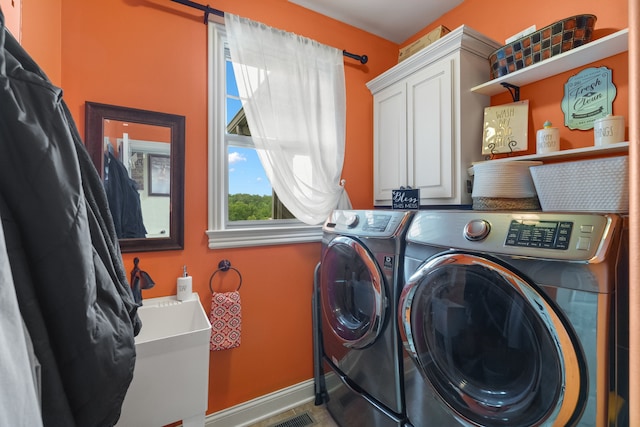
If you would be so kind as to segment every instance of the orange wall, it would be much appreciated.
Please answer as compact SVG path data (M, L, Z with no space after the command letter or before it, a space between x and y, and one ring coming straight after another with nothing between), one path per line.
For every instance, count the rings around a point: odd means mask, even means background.
M0 8L4 16L4 23L6 27L16 39L20 42L21 38L21 17L22 9L21 0L0 0Z
M151 274L157 285L143 294L145 298L175 294L175 280L186 263L205 307L209 306L208 279L221 259L228 259L242 272L243 326L242 344L237 349L211 353L209 414L308 379L312 377L312 345L310 313L312 274L320 252L319 243L222 250L209 250L207 244L207 166L206 29L201 12L166 0L114 0L103 2L80 0L23 0L23 44L54 82L64 88L64 96L80 129L84 133L84 102L92 101L184 115L186 119L185 230L185 250L177 251L125 254L125 268L131 269L133 256L140 257L143 268ZM283 0L211 0L210 6L309 37L326 44L370 57L366 66L345 58L347 85L347 139L344 176L355 208L372 207L372 99L365 83L395 64L399 46L314 13ZM498 41L534 23L541 27L555 20L578 13L595 13L598 17L596 28L626 28L627 3L621 0L606 2L595 0L563 2L540 0L534 4L520 0L507 4L494 0L466 0L462 5L432 23L425 19L426 28L408 42L441 23L452 29L465 23ZM523 88L523 98L530 98L533 106L544 110L532 118L536 129L548 118L559 125L564 122L558 106L567 74L549 82L552 91L532 85ZM624 53L616 62L607 60L604 64L614 69L614 79L619 91L614 113L626 114L626 57ZM232 272L221 276L217 291L232 290L237 284ZM491 103L498 104L510 101L507 94L494 97ZM42 21L42 10L47 11L53 19ZM563 131L562 138L573 141L573 135Z
M23 47L45 72L54 85L61 86L61 0L24 0L12 2L11 0L2 0L1 5L6 16L18 14L22 16L11 18L21 20L21 36L14 34ZM13 8L20 8L20 10L10 10Z

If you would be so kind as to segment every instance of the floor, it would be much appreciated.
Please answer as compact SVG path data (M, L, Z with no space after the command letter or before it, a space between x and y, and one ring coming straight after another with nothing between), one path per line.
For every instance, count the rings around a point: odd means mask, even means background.
M338 427L328 412L323 405L317 406L312 401L308 403L284 412L268 419L251 425L250 427L305 427L309 426L320 427ZM310 417L308 418L304 415L306 414Z

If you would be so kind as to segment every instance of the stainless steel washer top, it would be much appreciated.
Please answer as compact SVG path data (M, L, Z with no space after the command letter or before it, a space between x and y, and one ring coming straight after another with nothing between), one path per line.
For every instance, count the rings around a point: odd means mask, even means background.
M595 262L604 260L610 239L613 226L620 226L621 218L615 215L529 212L516 212L510 213L466 211L424 211L416 215L407 233L407 241L417 243L448 248L473 250L511 256L522 256L545 259Z

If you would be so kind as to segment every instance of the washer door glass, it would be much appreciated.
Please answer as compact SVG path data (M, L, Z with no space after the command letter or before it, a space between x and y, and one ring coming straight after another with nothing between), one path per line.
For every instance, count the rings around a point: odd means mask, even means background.
M583 355L569 324L537 287L523 278L499 260L460 252L451 252L436 256L419 268L404 287L400 302L400 326L405 345L427 381L458 418L480 426L536 426L560 421L560 425L570 425L583 411L587 377Z
M355 348L363 348L374 342L381 330L384 320L384 311L386 304L383 276L374 258L368 250L356 240L340 235L331 241L324 252L321 262L320 279L320 290L323 314L331 330L346 347Z

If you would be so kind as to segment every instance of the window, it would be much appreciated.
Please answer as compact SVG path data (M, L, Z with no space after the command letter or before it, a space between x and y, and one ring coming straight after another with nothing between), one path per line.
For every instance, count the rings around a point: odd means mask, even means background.
M208 65L209 95L208 131L209 159L209 228L207 232L210 248L221 248L317 241L321 240L321 226L309 226L295 219L278 200L277 195L273 192L256 153L238 95L233 70L225 44L224 25L209 23Z

